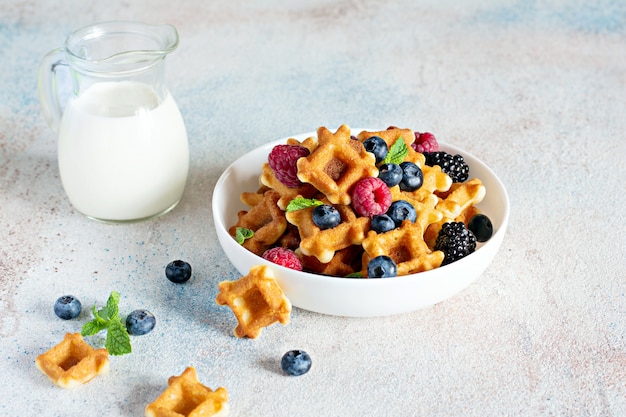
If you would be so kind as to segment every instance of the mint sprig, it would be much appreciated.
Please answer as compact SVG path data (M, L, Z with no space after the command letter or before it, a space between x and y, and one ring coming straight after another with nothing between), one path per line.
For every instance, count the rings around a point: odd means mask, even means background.
M127 330L119 315L119 306L120 294L116 291L112 291L105 306L98 311L95 304L92 308L92 313L95 318L84 324L81 331L81 336L92 336L104 330L108 330L105 342L105 347L111 355L121 355L131 353L132 351L130 340Z
M295 211L308 208L322 205L323 203L322 201L315 199L311 199L300 197L291 200L287 206L286 209L287 212Z
M237 227L235 231L235 240L241 245L248 239L253 237L254 235L254 231L250 229L242 227Z
M385 158L382 162L382 164L392 163L393 164L400 164L408 155L408 149L405 142L400 135L391 147L388 152Z

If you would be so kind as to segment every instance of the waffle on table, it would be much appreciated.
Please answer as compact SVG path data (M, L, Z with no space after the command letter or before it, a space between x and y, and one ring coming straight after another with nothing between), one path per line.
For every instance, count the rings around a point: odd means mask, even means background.
M239 338L246 337L254 339L259 336L264 328L277 322L284 324L289 323L292 306L290 302L285 296L275 279L272 269L264 265L260 265L251 268L248 274L235 281L223 281L218 284L219 292L215 301L220 305L227 305L233 312L239 323L234 330L234 335Z
M99 375L108 373L109 369L109 363L108 352L105 348L95 349L84 341L82 337L79 333L67 333L61 342L36 358L36 366L55 384L63 388L72 388L81 385L90 381Z
M228 393L225 388L221 387L214 391L199 382L195 368L191 367L187 367L180 376L171 376L168 380L168 387L162 392L160 396L145 407L145 417L225 417L229 414Z

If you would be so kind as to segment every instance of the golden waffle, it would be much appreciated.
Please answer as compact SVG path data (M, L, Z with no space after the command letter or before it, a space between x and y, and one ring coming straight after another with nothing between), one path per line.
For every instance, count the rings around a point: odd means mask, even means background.
M409 129L403 129L395 127L389 127L391 128L381 131L377 131L371 132L367 131L363 131L358 134L357 138L362 142L373 136L377 136L383 139L386 143L389 149L394 145L398 138L402 138L407 148L408 154L403 160L413 162L420 166L424 165L425 157L420 153L414 150L411 145L415 140L415 135L413 131Z
M363 242L363 247L365 251L363 263L363 275L367 276L367 264L369 260L377 256L386 255L392 258L397 265L398 275L405 275L430 270L439 267L444 258L444 253L440 251L432 251L426 244L423 238L423 228L417 223L413 223L409 220L405 220L400 227L384 233L378 234L371 230Z
M294 138L291 138L287 139L286 143L287 145L296 146L302 146L306 148L311 152L312 152L316 149L318 145L318 141L316 137L309 137L302 141L302 142Z
M171 376L168 380L168 386L156 400L146 406L145 413L145 417L223 417L227 416L229 411L227 389L220 387L214 391L199 382L195 368L188 366L180 376Z
M477 212L475 205L482 201L486 193L486 189L479 179L474 178L462 183L454 183L449 192L445 193L436 206L436 210L442 214L442 219L430 225L426 230L425 235L425 239L430 248L434 246L437 236L442 225L447 222L457 221L461 221L467 224L472 214Z
M359 245L352 245L336 252L329 263L321 263L316 257L303 255L302 258L303 265L306 270L319 274L333 276L344 277L353 273L361 271L361 258L363 251L362 247Z
M350 204L351 200L350 192L353 185L363 177L375 177L379 174L375 164L375 159L374 155L366 151L363 145L359 141L351 139L349 126L342 125L334 134L325 127L320 127L317 132L318 136L318 147L306 157L299 158L297 162L298 177L302 182L311 184L326 196L332 204Z
M418 223L424 231L431 224L440 221L443 217L442 213L435 208L439 201L439 198L433 194L429 194L421 200L416 199L413 193L401 191L398 186L395 186L390 189L392 197L392 201L404 200L411 204L415 208L417 216L416 223Z
M285 296L276 281L273 271L266 265L252 266L248 274L235 281L223 281L218 284L219 292L215 301L220 305L228 305L236 316L239 324L234 330L234 335L239 338L244 337L255 338L259 336L263 328L277 322L286 324L290 322L291 303Z
M249 207L253 207L257 205L262 202L264 197L264 193L269 190L269 187L261 186L257 192L242 192L240 195L240 199L243 203Z
M305 183L297 187L289 187L287 186L277 179L274 172L267 162L262 165L262 173L259 181L264 185L278 192L280 196L277 203L282 210L285 210L290 201L294 198L299 195L306 198L310 198L318 192L313 185Z
M269 190L264 193L264 197L262 201L254 206L248 211L242 211L238 213L239 221L229 229L229 233L233 236L235 236L237 226L252 230L255 234L250 238L245 240L243 246L250 251L260 256L267 249L277 241L282 236L286 229L287 223L283 211L278 207L277 203L281 195L274 190Z
M366 232L369 230L370 221L369 217L357 217L351 207L347 205L333 205L339 212L341 219L341 223L335 227L323 230L316 226L312 219L313 207L287 212L286 217L290 223L298 227L301 240L299 248L303 255L316 257L322 263L326 263L330 262L336 252L352 245L360 245L365 237Z
M85 342L79 333L67 333L61 342L36 358L36 364L37 368L50 378L51 381L57 385L64 388L72 388L90 381L98 375L107 373L109 369L109 363L108 352L105 348L95 349Z

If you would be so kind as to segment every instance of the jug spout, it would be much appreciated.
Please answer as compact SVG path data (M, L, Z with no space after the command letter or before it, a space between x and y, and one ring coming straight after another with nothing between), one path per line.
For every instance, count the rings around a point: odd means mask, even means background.
M113 21L88 26L77 30L66 39L65 47L70 65L85 72L94 73L120 74L132 71L139 71L159 62L178 47L179 39L176 27L168 24L156 25L137 22Z

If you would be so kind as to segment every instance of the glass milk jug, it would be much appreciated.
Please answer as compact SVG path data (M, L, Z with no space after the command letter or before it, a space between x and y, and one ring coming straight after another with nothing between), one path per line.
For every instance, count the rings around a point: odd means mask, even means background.
M58 132L58 162L61 181L69 200L76 209L90 218L110 222L126 222L147 219L167 212L174 208L181 198L186 183L189 164L188 140L182 116L164 81L164 60L178 45L177 29L169 25L153 25L131 22L105 22L81 28L68 36L63 47L51 51L43 57L39 70L39 96L44 116L51 127ZM68 68L73 90L63 107L57 89L57 80L59 68Z

